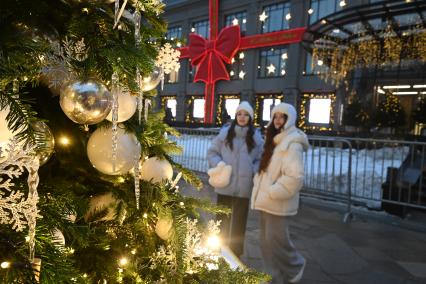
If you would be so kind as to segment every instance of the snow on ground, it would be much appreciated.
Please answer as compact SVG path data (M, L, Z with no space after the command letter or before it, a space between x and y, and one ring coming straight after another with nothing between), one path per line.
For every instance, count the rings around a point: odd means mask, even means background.
M325 193L335 194L346 196L348 192L349 180L349 172L351 173L351 192L354 199L358 199L364 201L370 207L380 207L381 203L381 186L385 181L388 167L399 167L409 152L409 146L402 147L386 147L375 149L352 150L352 163L349 162L349 149L345 149L328 147L312 147L306 152L304 157L305 167L305 186L311 189ZM177 139L173 138L179 145L183 147L183 154L178 156L172 156L175 161L194 171L207 172L208 168L206 156L207 150L211 142L215 135L192 135L184 134ZM350 164L352 168L349 170Z

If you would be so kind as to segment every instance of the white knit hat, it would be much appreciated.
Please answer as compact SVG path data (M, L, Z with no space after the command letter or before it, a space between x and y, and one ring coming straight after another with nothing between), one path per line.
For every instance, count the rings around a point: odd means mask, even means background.
M291 105L286 103L281 103L275 106L274 106L271 112L271 118L268 124L268 126L272 123L274 115L274 114L278 112L283 113L287 115L287 120L284 126L284 130L290 127L295 125L297 117L296 109Z
M252 120L253 120L254 113L253 109L250 104L246 101L242 101L239 105L236 110L236 113L238 113L238 111L243 110L247 111L249 114Z

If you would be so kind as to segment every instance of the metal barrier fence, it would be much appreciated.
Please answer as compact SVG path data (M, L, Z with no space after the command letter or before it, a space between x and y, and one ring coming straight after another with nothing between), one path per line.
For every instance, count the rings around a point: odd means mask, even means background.
M347 202L349 215L352 202L356 202L371 208L385 207L390 204L426 209L426 143L390 140L318 136L309 136L311 147L304 155L305 169L305 186L303 194L339 199ZM211 141L218 133L219 129L201 129L180 128L176 129L183 135L179 138L172 138L178 145L182 146L184 151L182 155L172 157L175 161L194 171L207 172L208 167L206 153Z

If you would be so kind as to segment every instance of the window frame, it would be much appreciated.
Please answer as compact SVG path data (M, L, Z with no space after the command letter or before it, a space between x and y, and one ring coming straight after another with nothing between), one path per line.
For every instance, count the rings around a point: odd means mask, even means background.
M268 17L267 17L265 21L261 23L260 28L260 32L261 34L278 31L290 29L290 24L291 18L289 21L285 18L288 13L292 14L291 13L291 1L282 1L284 2L280 2L268 5L263 6L260 14L264 13L265 12ZM270 14L275 12L273 11L280 11L278 10L282 10L282 20L279 28L275 29L276 28L271 28L271 25L276 22L271 21L272 15Z
M261 94L256 94L255 97L254 119L254 123L257 127L261 126L263 127L267 125L269 121L263 121L262 117L263 115L263 110L264 106L263 101L266 99L280 99L282 103L284 99L284 94L282 93L265 93Z
M260 49L258 52L259 52L257 69L257 78L261 79L274 78L281 78L285 77L287 72L286 71L288 57L288 47L286 46L282 46L280 47L276 47ZM268 57L276 57L274 56L278 56L278 66L275 66L278 71L276 70L277 75L270 76L269 77L266 68L272 63L271 61L268 65ZM266 60L262 60L262 55L265 51L266 53L270 52L274 53L277 51L281 51L277 54L267 55L266 54L265 59ZM263 70L262 66L262 61L266 61L265 62L264 70ZM285 52L287 55L287 58L282 58L282 57ZM286 72L282 75L281 74L282 70ZM282 69L282 65L284 60L284 66ZM264 74L266 75L262 75L263 71L266 73ZM283 51L284 49L285 51L284 53Z

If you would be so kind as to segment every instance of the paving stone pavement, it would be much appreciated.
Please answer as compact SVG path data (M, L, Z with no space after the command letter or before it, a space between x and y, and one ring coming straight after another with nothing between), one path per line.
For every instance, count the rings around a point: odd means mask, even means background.
M399 283L403 284L426 283L426 232L411 230L399 225L392 224L392 219L382 215L380 218L374 218L374 212L363 214L355 214L351 222L343 223L343 214L338 208L320 200L311 198L302 198L298 215L291 220L290 230L292 238L296 246L307 259L307 263L301 284L330 284L335 283L362 284L388 284ZM250 209L247 226L245 244L245 251L241 259L246 265L255 269L262 270L262 260L259 245L259 213ZM187 185L181 183L181 190L183 194L209 199L215 202L216 196L206 181L204 188L198 191ZM200 175L203 181L207 180L204 175Z

